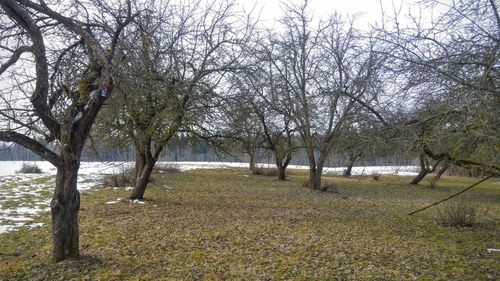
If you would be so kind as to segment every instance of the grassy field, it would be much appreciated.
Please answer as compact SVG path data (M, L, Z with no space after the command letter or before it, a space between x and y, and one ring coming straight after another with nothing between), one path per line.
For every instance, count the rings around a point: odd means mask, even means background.
M105 203L127 197L129 190L109 188L83 193L80 215L80 245L82 257L77 260L67 260L55 265L50 262L51 241L48 212L38 220L46 225L37 229L0 234L0 280L285 280L500 280L500 253L487 253L486 248L500 248L500 185L492 180L471 190L465 197L476 206L477 224L473 227L445 227L436 223L436 209L430 209L410 217L407 213L450 194L473 183L476 179L449 177L444 179L437 190L428 189L425 182L419 187L408 185L409 177L383 176L377 181L367 177L325 177L325 181L334 181L340 185L339 194L313 192L300 186L307 179L304 172L294 171L289 181L281 182L271 177L259 176L248 176L246 170L232 169L228 170L196 170L180 173L154 175L155 181L146 192L147 201L143 204L129 203L125 200L112 204Z

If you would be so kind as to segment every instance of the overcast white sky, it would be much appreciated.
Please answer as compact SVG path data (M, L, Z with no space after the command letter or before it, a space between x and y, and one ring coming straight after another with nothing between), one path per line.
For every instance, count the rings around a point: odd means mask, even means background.
M404 23L404 15L408 15L411 4L415 3L418 0L309 0L309 5L310 9L313 13L315 21L334 13L335 11L345 16L348 15L352 16L358 14L359 16L356 21L356 26L360 28L366 28L376 21L380 22L382 18L382 5L386 16L392 16L394 9L401 9L400 18ZM258 12L262 7L261 19L266 26L271 28L277 19L279 19L282 13L281 6L282 0L239 0L248 12L256 3ZM286 2L303 3L303 0L283 0ZM418 7L413 6L411 13L418 13ZM431 16L430 10L426 10L426 18Z

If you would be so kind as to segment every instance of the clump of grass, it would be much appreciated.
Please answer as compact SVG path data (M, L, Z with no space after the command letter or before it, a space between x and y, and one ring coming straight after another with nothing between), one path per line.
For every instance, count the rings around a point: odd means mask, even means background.
M254 173L255 175L270 176L278 176L278 170L275 168L257 168L255 172Z
M128 186L132 184L132 177L129 173L124 172L117 174L109 175L103 178L103 186L106 187L124 187Z
M16 173L29 174L40 174L44 172L38 167L36 163L23 163L22 166Z
M371 177L372 179L377 181L381 179L381 174L377 173L373 173L372 175L371 173Z
M339 193L339 186L335 183L331 182L327 182L329 183L325 183L321 188L321 191L327 191L335 193Z
M326 177L334 177L339 176L339 173L334 171L328 171L330 172L325 172L323 175ZM345 172L342 172L342 176L344 173Z
M323 184L319 190L323 192L327 191L330 192L335 193L339 193L339 185L335 183L331 182L327 182ZM303 182L302 183L302 187L307 188L309 188L309 181L307 180Z
M437 223L444 226L461 227L473 227L476 223L476 213L477 215L476 205L472 201L464 199L460 199L462 200L457 200L445 202L442 206L437 209L436 217Z

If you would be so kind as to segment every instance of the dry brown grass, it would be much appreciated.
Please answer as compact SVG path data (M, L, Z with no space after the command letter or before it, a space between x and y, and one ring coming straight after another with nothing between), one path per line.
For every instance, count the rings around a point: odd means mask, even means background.
M500 216L500 194L495 183L488 183L471 191L470 197L490 209L487 216L482 217L475 228L442 227L434 222L434 211L424 212L414 217L406 216L408 212L445 196L469 184L470 180L463 178L444 178L442 184L448 186L449 190L432 190L410 186L408 178L387 176L377 181L366 178L325 178L325 182L338 182L338 191L346 200L331 192L317 192L298 187L307 177L298 175L285 182L266 177L241 177L245 170L200 170L174 174L156 175L157 183L146 190L146 204L134 204L123 202L104 204L109 201L128 197L126 190L104 189L83 194L80 216L82 259L68 260L56 265L50 263L50 230L48 226L35 230L24 230L0 235L0 279L7 280L332 280L494 280L500 278L497 254L487 254L486 248L500 248L500 240L491 238L498 236ZM39 219L48 225L50 217L48 213Z

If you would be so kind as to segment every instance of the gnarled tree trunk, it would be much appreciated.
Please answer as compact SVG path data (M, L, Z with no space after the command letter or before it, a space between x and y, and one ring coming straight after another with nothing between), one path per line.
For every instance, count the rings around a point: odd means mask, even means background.
M147 163L139 169L137 169L137 176L134 181L134 188L129 198L133 200L138 199L143 199L145 191L149 182L150 177L154 168L154 163Z
M289 160L284 161L286 162L282 162L280 161L276 163L278 171L278 179L281 180L286 180L286 169L289 163Z
M420 155L420 165L421 169L418 175L414 178L412 180L410 183L416 185L430 173L433 173L441 161L443 159L438 159L432 167L430 169L429 164L426 158L426 154L423 151Z
M133 183L134 183L134 187L129 198L133 200L140 199L144 199L144 194L148 184L157 159L152 155L151 150L151 138L144 138L146 139L135 141L135 157L136 161L135 165Z
M324 158L323 160L321 156L318 161L317 165L313 166L310 165L309 178L309 188L311 189L318 190L322 190L321 187L321 183L322 175L324 164Z
M278 179L281 180L286 180L286 175L285 173L290 161L291 161L291 153L288 153L287 156L283 157L277 152L275 154L277 168L278 170ZM281 160L280 158L281 156Z
M426 175L430 173L431 170L428 167L427 161L426 161L424 153L421 153L419 158L420 160L420 170L418 174L414 177L410 183L410 184L415 185L417 185L421 180L425 178Z
M77 178L80 161L75 155L67 154L63 150L62 155L62 162L60 166L57 170L56 183L55 191L51 203L52 228L53 248L53 258L56 263L67 258L75 257L79 257L79 238L78 215L80 204L80 196L77 187Z

